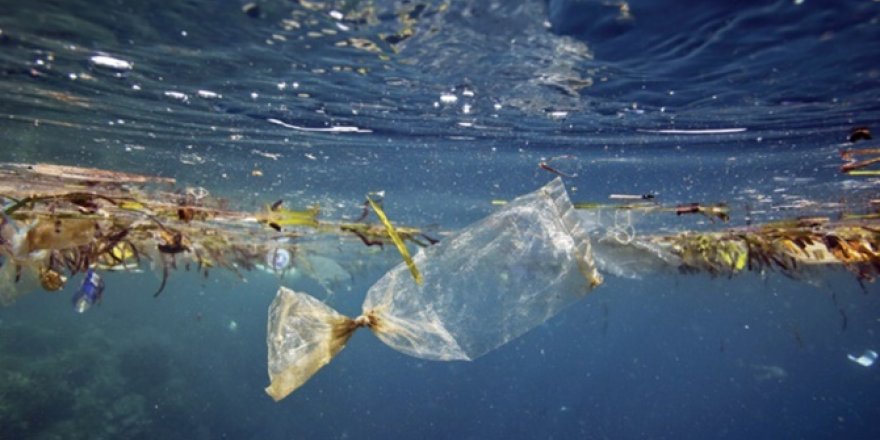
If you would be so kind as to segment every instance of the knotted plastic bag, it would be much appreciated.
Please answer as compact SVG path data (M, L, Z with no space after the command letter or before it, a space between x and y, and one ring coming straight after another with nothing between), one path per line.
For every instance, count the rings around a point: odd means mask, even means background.
M270 386L265 389L276 401L282 399L304 383L339 352L357 327L368 327L391 348L416 357L433 360L472 360L504 344L546 321L602 282L592 259L589 237L581 227L561 180L557 179L537 191L519 197L494 214L464 229L454 236L419 252L413 259L424 277L423 285L416 284L406 264L397 265L367 291L362 315L354 319L343 316L311 296L281 287L269 310L268 337Z

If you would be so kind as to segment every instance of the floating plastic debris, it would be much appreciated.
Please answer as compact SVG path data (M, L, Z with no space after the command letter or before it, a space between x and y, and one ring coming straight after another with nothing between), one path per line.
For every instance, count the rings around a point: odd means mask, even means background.
M95 66L122 71L133 69L133 63L125 60L105 55L95 55L88 60Z
M867 349L862 355L857 357L849 353L847 356L849 360L858 364L864 367L870 367L877 361L878 357L878 353L873 350Z
M89 269L86 273L85 277L81 286L71 299L75 310L79 313L83 313L88 310L91 306L99 302L102 297L104 289L104 284L100 275L93 269Z
M269 118L267 122L287 128L305 132L320 132L343 133L372 133L372 130L360 128L355 126L344 126L322 127L304 127L286 123L277 119Z
M189 97L185 93L174 91L164 91L164 96L175 99L185 102L189 102Z
M101 183L116 184L120 183L137 184L157 183L168 184L174 184L176 179L165 177L151 176L93 168L41 163L31 164L21 163L0 164L0 178L9 178L10 186L16 182L13 175L20 173L29 177L32 184L41 181L52 182L57 180L69 181L73 184L88 183ZM0 188L3 187L4 180L0 179Z
M364 246L392 244L392 239L384 226L376 222L320 220L318 206L303 210L287 209L278 201L257 212L232 211L226 200L213 197L202 187L174 188L174 179L52 164L0 164L0 201L3 205L0 220L0 304L9 305L21 296L36 290L57 291L73 276L90 272L73 303L83 312L101 297L99 270L133 274L151 266L163 277L156 294L163 290L171 270L190 271L205 277L213 270L227 270L244 278L244 271L273 267L284 271L267 270L286 279L302 275L312 278L327 289L351 280L350 273L342 265L347 264L345 250L360 261ZM436 242L415 228L395 224L394 229L400 239L421 247Z
M655 195L651 193L644 194L610 194L608 197L613 200L651 200L655 199Z
M646 133L667 134L701 135L718 134L726 134L739 133L747 131L747 128L741 127L735 128L704 129L637 129L638 132Z
M283 248L281 249L273 249L266 255L266 264L269 269L280 272L285 270L291 265L291 257L290 252Z
M261 13L260 6L253 2L250 2L243 5L241 9L243 13L247 15L252 18L259 18Z
M871 282L880 276L880 231L877 226L877 218L861 217L833 221L827 217L807 217L709 232L686 231L664 235L643 234L633 228L630 216L622 223L620 213L673 212L678 215L699 214L715 222L727 222L730 218L730 207L724 204L706 205L697 203L672 206L665 206L653 203L638 202L629 204L607 205L592 203L579 203L575 204L597 238L594 249L600 268L620 276L638 277L665 267L683 273L707 273L714 276L730 276L742 273L775 271L797 279L819 269L846 268L861 281ZM629 231L626 240L619 240L621 230Z
M255 149L251 149L251 153L257 155L270 159L277 161L280 158L284 156L280 153L270 153Z
M542 157L538 164L538 167L546 171L559 176L569 178L577 177L579 171L581 166L580 160L575 155L560 155L548 159Z
M444 103L445 104L453 104L457 102L458 101L458 97L456 95L452 94L441 94L440 97L440 102Z
M417 254L412 265L402 263L390 271L368 290L362 315L353 319L341 315L312 296L281 287L270 308L267 339L271 385L265 390L274 400L280 400L302 385L342 349L355 330L366 326L391 348L415 357L432 360L473 360L536 327L585 295L602 282L592 261L589 238L581 227L560 178L535 192L517 198L492 215L464 229L457 234ZM416 283L410 269L418 265L423 283Z
M544 322L600 284L599 270L623 276L637 276L670 269L683 273L704 273L725 278L747 272L778 272L794 278L809 271L846 268L864 283L880 277L880 216L874 211L854 217L835 208L825 216L818 215L727 229L653 233L636 229L632 217L637 214L698 214L724 222L729 216L728 205L682 204L665 205L625 196L626 204L571 203L559 177L542 189L509 202L498 201L499 211L432 246L436 241L415 228L365 220L370 211L355 221L325 221L318 206L302 210L286 209L280 200L256 212L233 211L225 200L210 196L207 191L174 188L174 179L49 164L0 164L0 304L7 305L28 291L60 289L65 277L86 275L72 302L80 313L100 301L104 286L98 271L132 272L151 266L162 273L161 293L171 270L186 270L207 277L209 270L227 270L244 278L244 271L282 266L317 281L328 290L351 278L345 258L351 250L356 259L377 253L354 250L403 243L422 247L409 264L399 264L369 289L361 316L350 320L308 295L281 288L270 310L269 343L270 395L280 400L308 379L340 350L358 327L368 327L389 346L416 357L438 360L471 360L494 349ZM877 353L870 349L860 356L849 355L850 360L866 367L876 363ZM416 267L424 284L414 282Z
M179 157L180 162L184 164L191 165L200 165L205 163L205 158L195 153L181 153Z
M197 93L198 96L203 99L216 99L223 98L221 97L223 96L218 93L212 91L206 90L198 90Z
M335 259L314 255L297 255L294 259L293 267L289 270L283 273L285 279L295 279L302 274L315 281L323 288L328 297L333 295L342 283L351 280L351 274L341 266Z
M862 169L873 165L880 164L880 148L868 148L866 149L845 149L840 151L841 158L845 163L840 168L840 172L852 175L876 175L880 174L880 170L875 169L869 170Z

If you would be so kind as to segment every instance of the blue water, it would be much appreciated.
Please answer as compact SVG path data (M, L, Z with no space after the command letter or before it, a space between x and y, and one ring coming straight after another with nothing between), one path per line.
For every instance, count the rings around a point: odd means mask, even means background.
M247 211L281 198L300 208L319 203L326 218L357 218L366 192L385 190L385 208L396 222L454 231L493 212L492 199L509 199L536 189L554 177L537 164L558 156L573 200L604 201L613 193L656 194L663 203L718 202L765 208L753 221L838 212L802 202L857 202L876 197L878 181L839 174L839 152L853 127L880 129L880 3L868 0L731 2L558 0L486 1L262 1L253 17L241 11L243 2L194 0L169 5L106 1L1 1L0 10L0 162L53 162L175 177L181 186L201 186ZM640 280L607 276L605 284L546 324L472 363L428 362L396 353L365 331L355 334L345 350L305 386L278 404L266 396L266 310L279 284L274 277L248 273L246 282L218 271L207 279L176 273L159 299L151 297L159 281L155 274L107 274L104 303L80 316L68 306L74 283L58 295L37 292L0 311L0 439L109 438L263 439L268 438L880 438L880 375L846 357L880 345L880 289L876 283L859 284L847 271L825 273L813 284L773 274L714 279L701 275L654 274ZM388 249L330 298L334 308L357 315L365 290L398 260ZM669 216L652 227L660 231L718 227L703 219ZM113 70L88 61L100 53L134 64L131 69ZM300 279L284 283L320 296L322 287ZM373 42L375 52L338 45L352 38ZM658 130L737 129L715 134L658 133ZM338 20L330 13L366 10L365 18ZM878 148L875 139L856 146Z

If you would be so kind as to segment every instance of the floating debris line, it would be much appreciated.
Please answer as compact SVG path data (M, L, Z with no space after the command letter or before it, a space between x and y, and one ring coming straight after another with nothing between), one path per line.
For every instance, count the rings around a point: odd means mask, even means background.
M498 201L498 211L440 241L415 228L393 224L381 204L382 193L369 193L359 219L347 222L323 220L318 206L293 211L280 199L255 212L236 211L203 188L178 188L175 179L50 164L0 164L0 303L7 304L32 290L60 291L71 278L84 274L71 304L81 314L113 293L100 274L107 272L137 272L150 268L162 276L154 296L161 295L173 271L194 271L207 278L209 270L220 269L239 274L256 269L282 276L295 270L323 284L348 274L339 262L355 250L393 243L403 260L368 289L361 316L345 317L314 297L281 286L269 310L268 333L270 396L278 401L302 385L340 351L357 328L369 327L383 342L408 355L431 360L473 360L536 327L603 284L603 275L641 276L672 268L682 273L705 273L715 277L729 277L748 272L778 272L795 279L829 268L846 268L863 284L880 277L880 213L840 215L838 220L820 216L712 230L648 233L636 229L634 216L659 213L698 214L707 217L713 227L731 219L727 204L661 205L648 196L626 195L611 198L632 204L571 203L560 176L536 191L509 201ZM864 357L853 360L863 365L874 360ZM603 213L611 213L612 222L603 221ZM420 249L413 257L408 244ZM841 310L845 330L847 317Z
M356 222L335 222L321 219L319 206L298 210L287 209L280 199L256 213L229 209L227 201L210 196L204 188L190 189L175 188L175 179L51 164L0 164L0 200L2 204L0 223L0 303L9 304L19 296L42 287L46 291L60 291L69 279L82 272L99 281L98 273L106 271L137 272L149 267L162 275L156 296L164 290L168 276L173 270L196 271L207 277L211 269L224 269L242 276L244 271L263 269L283 275L285 271L298 269L320 281L323 276L314 267L328 265L319 237L332 237L327 246L337 249L340 238L357 246L362 242L405 246L404 242L424 246L437 241L415 228L391 225L387 218L380 223L364 220ZM332 262L334 270L340 270L338 264ZM279 260L279 255L293 256ZM267 267L266 261L276 262ZM311 264L317 259L322 264Z

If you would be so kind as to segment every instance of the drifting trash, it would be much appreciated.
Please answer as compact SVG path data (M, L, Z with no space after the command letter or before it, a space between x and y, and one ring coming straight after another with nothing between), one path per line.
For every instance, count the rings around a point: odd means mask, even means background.
M133 63L120 59L105 55L97 55L90 57L89 61L95 66L115 70L124 71L133 69Z
M156 294L162 292L172 271L192 271L206 277L211 270L224 269L244 278L243 272L261 268L286 280L300 274L311 277L328 290L352 278L342 265L347 254L357 258L366 243L381 245L394 242L386 227L374 221L339 222L319 220L320 209L316 206L303 210L286 209L279 200L260 212L242 212L229 210L227 201L210 196L205 189L175 189L173 179L51 164L0 164L0 304L8 305L18 297L41 287L47 291L59 291L70 277L80 273L88 275L74 302L78 311L85 311L102 297L99 271L138 272L150 267L162 277ZM397 240L426 247L435 241L413 227L393 226ZM331 253L337 258L336 262L321 255Z
M273 249L266 255L266 266L271 270L279 272L286 270L291 263L291 256L289 251L285 249Z
M617 200L652 200L656 198L655 194L647 193L645 194L610 194L608 199Z
M444 103L445 104L453 104L457 102L458 98L455 94L445 93L440 95L440 102Z
M341 350L356 329L366 327L392 348L415 357L432 360L472 360L504 344L546 321L602 283L593 263L589 238L578 222L561 180L557 179L540 190L516 199L494 214L432 247L421 250L413 259L422 272L423 284L415 283L406 262L392 269L368 290L362 315L354 319L343 316L311 296L281 287L270 308L267 338L270 384L265 390L276 401L285 397L303 384Z
M188 102L190 97L186 94L181 92L175 91L165 91L164 96L184 102Z
M104 289L104 283L100 275L92 269L88 269L82 284L78 291L73 295L72 301L74 308L78 313L83 313L88 310L91 306L99 302L102 297Z
M863 127L856 127L852 129L848 137L849 142L854 143L865 140L872 140L872 135L869 127Z
M729 222L729 210L727 206L723 204L713 205L715 206L707 206L696 203L690 203L677 206L675 211L677 215L694 214L701 214L713 221L717 218L719 220L723 222Z
M880 230L875 216L842 216L842 220L834 221L826 217L809 217L727 229L718 231L685 231L661 235L635 234L629 240L619 240L618 214L622 208L590 205L579 211L593 238L594 257L600 270L624 277L637 278L661 269L672 268L681 273L702 273L727 277L748 272L764 273L774 271L796 279L813 274L819 269L842 267L853 273L860 282L875 280L880 274ZM726 208L699 213L726 221L730 217ZM656 212L658 208L636 206L625 208L624 212ZM682 205L681 209L691 212L694 205ZM624 226L635 230L629 221ZM611 215L604 213L611 208Z
M247 15L252 18L259 18L261 13L260 7L256 3L250 2L242 6L241 11Z
M223 96L218 93L208 90L201 90L201 89L197 91L197 96L198 96L203 99L216 99L223 98L221 97Z
M332 296L341 284L352 279L352 275L337 262L332 258L311 254L308 252L299 252L294 259L296 272L307 276L318 283L324 289L327 296Z
M875 175L880 174L880 170L864 170L864 168L880 163L880 148L870 148L868 149L845 149L840 152L841 159L845 162L840 168L840 172L852 175ZM867 158L859 159L864 156L868 156Z
M156 176L149 176L94 168L42 163L31 164L21 163L6 163L0 165L0 186L12 186L21 177L27 177L29 181L27 187L33 187L50 189L69 184L75 185L100 183L109 184L164 184L173 185L176 181L172 178ZM15 194L3 194L11 197Z
M878 358L878 353L873 350L867 349L861 356L857 357L851 354L847 355L849 360L858 364L864 367L871 367L875 363Z
M269 118L267 122L287 128L299 131L308 132L318 132L341 133L372 133L372 129L366 129L355 126L341 126L319 127L306 127L289 124L277 119Z
M49 164L0 164L0 304L7 305L23 294L36 290L57 291L76 274L86 275L72 302L81 313L103 298L102 271L137 272L150 267L162 277L157 293L162 292L172 271L191 271L206 278L210 271L223 269L244 278L244 272L260 268L285 281L301 274L318 282L330 294L352 277L349 268L363 267L363 257L394 243L404 260L369 289L360 318L348 319L309 296L281 288L269 312L269 394L277 400L292 392L331 359L358 327L368 327L389 346L413 356L437 360L471 360L541 324L601 283L599 271L635 277L666 269L728 277L748 272L779 272L794 278L814 270L843 267L851 271L861 283L880 277L880 216L877 212L807 217L726 229L653 233L636 227L636 215L654 213L697 214L725 222L730 218L728 205L662 205L647 199L625 198L626 204L571 203L559 178L535 192L509 202L497 201L500 211L440 242L416 228L392 224L375 200L367 200L363 214L356 221L330 221L320 218L321 208L289 209L279 200L254 213L231 210L227 201L210 195L207 190L174 188L175 179ZM856 359L877 360L873 350ZM410 256L408 243L423 249ZM371 207L380 221L367 221ZM868 149L857 154L879 154ZM845 330L848 318L841 312Z
M543 158L539 161L538 166L539 168L556 175L567 178L573 178L578 176L581 164L577 157L572 155L560 155L548 159Z
M644 133L667 134L698 135L729 134L746 132L748 128L742 127L736 127L734 128L702 129L638 129L635 131Z

